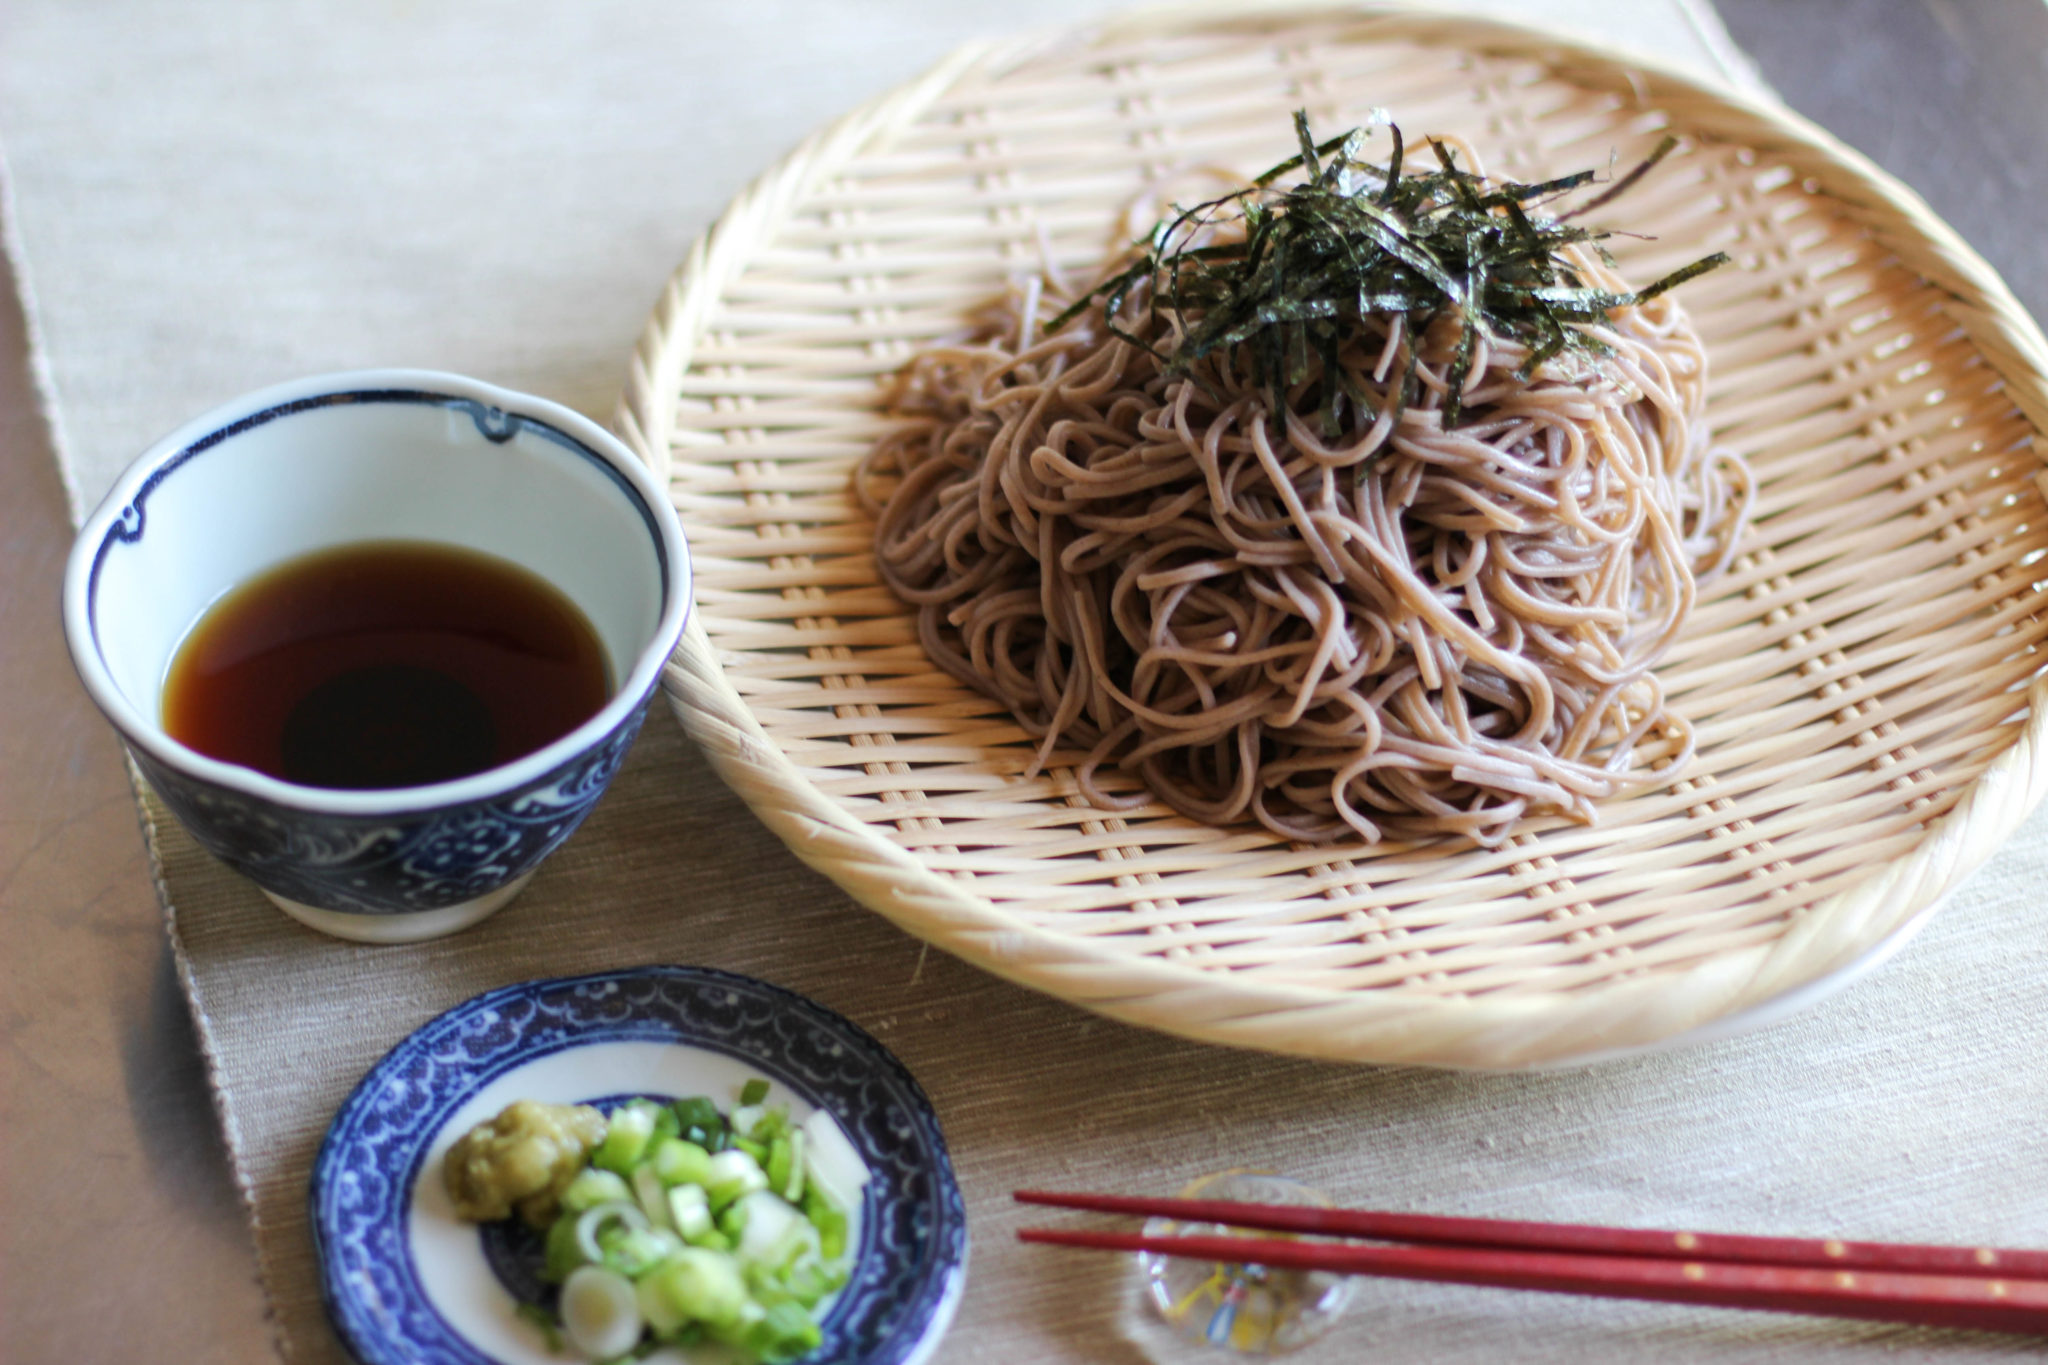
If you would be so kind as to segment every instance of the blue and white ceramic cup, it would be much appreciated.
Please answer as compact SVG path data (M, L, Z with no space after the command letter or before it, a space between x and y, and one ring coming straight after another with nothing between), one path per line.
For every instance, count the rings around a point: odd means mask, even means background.
M79 674L157 793L202 845L247 876L287 913L318 931L366 942L412 942L466 929L506 903L591 810L626 754L690 607L686 543L664 492L626 446L594 423L556 404L445 373L391 370L319 376L266 389L231 402L163 439L125 471L82 528L67 567L64 626ZM458 780L381 791L307 787L205 756L165 734L160 697L173 656L190 629L223 594L273 566L314 551L374 540L428 541L475 550L519 564L564 592L596 629L615 685L605 706L566 735L516 760Z

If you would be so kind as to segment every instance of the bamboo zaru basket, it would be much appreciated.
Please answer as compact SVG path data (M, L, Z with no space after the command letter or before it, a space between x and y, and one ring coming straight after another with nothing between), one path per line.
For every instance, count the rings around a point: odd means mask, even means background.
M803 859L905 929L991 971L1105 1014L1199 1039L1332 1059L1505 1069L1587 1057L1711 1028L1866 960L1903 933L2008 835L2041 796L2042 468L2033 441L2047 414L2043 338L1990 269L1903 187L1798 118L1649 64L1498 24L1412 12L1242 7L1147 14L1080 33L972 48L812 138L735 202L671 281L637 352L619 422L670 485L694 547L699 611L665 681L677 712L725 778ZM1613 244L1630 277L1643 281L1716 248L1736 260L1681 291L1710 351L1715 439L1749 458L1761 485L1753 525L1731 570L1711 581L1659 677L1700 744L1681 781L1605 805L1594 827L1534 822L1503 846L1292 846L1253 828L1207 829L1157 807L1112 817L1080 800L1068 768L1027 776L1033 745L1007 713L928 663L908 611L879 584L849 471L884 428L879 386L920 344L961 331L970 311L1043 262L1092 279L1136 197L1192 165L1257 172L1287 154L1294 108L1325 131L1358 125L1378 106L1411 131L1461 134L1495 173L1525 180L1638 159L1668 129L1683 148L1617 206L1644 239Z

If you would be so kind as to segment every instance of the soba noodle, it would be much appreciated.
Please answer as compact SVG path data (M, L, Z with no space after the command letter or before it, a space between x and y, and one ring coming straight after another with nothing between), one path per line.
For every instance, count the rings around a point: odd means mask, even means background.
M1497 844L1531 813L1593 820L1595 803L1627 787L1669 779L1691 754L1691 737L1650 672L1695 601L1695 574L1725 564L1746 511L1750 481L1739 460L1709 450L1703 418L1705 359L1698 337L1668 294L1616 313L1594 331L1612 354L1550 359L1524 379L1522 346L1481 336L1452 430L1439 421L1459 332L1454 318L1405 338L1403 314L1369 318L1337 355L1376 420L1327 440L1316 418L1326 377L1313 353L1278 423L1242 354L1215 352L1176 378L1162 362L1190 323L1136 290L1115 318L1158 356L1108 335L1100 301L1063 330L1043 336L1043 319L1067 301L1036 280L1011 296L975 340L922 352L897 379L888 404L901 425L866 458L856 484L874 516L881 576L917 612L919 640L939 668L1005 704L1038 743L1038 765L1065 749L1084 797L1102 809L1130 809L1154 797L1195 820L1221 825L1249 818L1291 841L1457 836ZM1574 246L1572 265L1592 287L1627 289L1593 254ZM1137 775L1146 790L1104 786L1107 768ZM1405 406L1394 400L1412 349L1414 387Z

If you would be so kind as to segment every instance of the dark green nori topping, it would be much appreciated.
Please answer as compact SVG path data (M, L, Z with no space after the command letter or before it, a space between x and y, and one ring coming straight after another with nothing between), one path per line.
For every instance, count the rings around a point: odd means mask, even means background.
M1110 333L1155 355L1177 377L1217 351L1243 346L1255 382L1267 391L1269 413L1283 411L1285 391L1305 378L1311 353L1332 376L1345 334L1370 314L1406 314L1411 338L1441 314L1455 312L1462 327L1440 420L1447 429L1459 420L1460 395L1480 333L1527 346L1523 377L1563 352L1598 357L1607 348L1574 324L1601 322L1612 309L1634 306L1729 260L1717 252L1630 293L1590 288L1558 251L1571 243L1597 244L1611 233L1570 225L1570 220L1623 194L1678 144L1667 136L1647 159L1584 204L1557 217L1530 211L1597 180L1592 170L1536 184L1492 183L1457 166L1453 152L1431 139L1437 170L1419 174L1404 165L1403 135L1389 123L1392 150L1384 166L1360 160L1368 128L1317 143L1300 111L1293 118L1301 150L1240 191L1175 212L1138 244L1135 262L1062 312L1047 329L1054 332L1100 298ZM1159 307L1199 316L1170 358L1118 325L1116 318L1129 293L1149 280ZM1320 385L1324 434L1337 435L1341 408L1349 405L1361 422L1376 416L1365 394L1341 380ZM1243 240L1194 246L1200 229L1225 211L1243 219ZM1282 190L1274 184L1298 171L1300 179ZM1393 401L1407 402L1405 380Z

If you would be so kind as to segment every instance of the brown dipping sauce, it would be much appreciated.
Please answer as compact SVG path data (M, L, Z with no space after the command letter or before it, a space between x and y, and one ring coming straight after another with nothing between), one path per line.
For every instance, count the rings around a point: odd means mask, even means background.
M165 682L162 723L171 737L211 757L305 786L347 789L399 788L452 780L515 760L566 734L601 709L611 691L603 648L589 620L560 591L520 566L475 551L427 543L388 541L344 546L294 559L240 585L211 607L178 648Z

